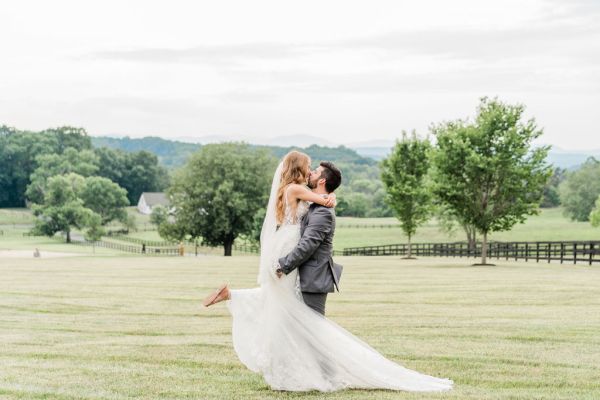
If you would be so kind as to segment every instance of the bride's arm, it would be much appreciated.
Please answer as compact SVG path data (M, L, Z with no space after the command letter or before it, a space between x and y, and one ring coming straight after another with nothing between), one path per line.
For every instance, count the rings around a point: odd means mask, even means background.
M289 191L289 195L293 196L294 199L299 199L319 204L328 207L335 207L336 203L336 197L334 193L327 195L327 197L323 197L322 195L314 193L305 186L296 184L291 184Z

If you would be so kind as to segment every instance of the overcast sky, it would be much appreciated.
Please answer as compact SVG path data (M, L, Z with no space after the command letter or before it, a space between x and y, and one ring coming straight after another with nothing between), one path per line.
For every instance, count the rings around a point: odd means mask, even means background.
M566 149L600 148L600 0L441 1L223 1L52 1L3 1L0 7L0 124L33 130L62 125L84 126L91 135L155 135L168 138L224 135L230 138L266 138L290 135L311 135L342 144L398 137L401 131L415 129L424 135L431 123L473 115L480 96L497 96L503 101L524 103L546 133L542 141Z

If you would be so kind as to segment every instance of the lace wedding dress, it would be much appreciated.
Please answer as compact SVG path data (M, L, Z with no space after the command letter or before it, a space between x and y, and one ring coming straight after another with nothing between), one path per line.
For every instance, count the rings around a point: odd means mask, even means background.
M308 203L300 201L296 208L286 207L284 222L278 229L274 219L276 190L279 185L280 165L275 175L265 221L261 235L261 256L259 276L259 288L231 290L231 299L226 303L233 318L232 333L234 348L241 362L254 372L260 373L271 388L276 390L297 391L316 390L326 392L349 388L384 389L412 391L442 391L451 389L452 381L422 374L405 368L391 361L335 323L305 305L300 292L297 269L279 279L274 275L273 266L274 262L291 251L300 239L300 220L308 210Z

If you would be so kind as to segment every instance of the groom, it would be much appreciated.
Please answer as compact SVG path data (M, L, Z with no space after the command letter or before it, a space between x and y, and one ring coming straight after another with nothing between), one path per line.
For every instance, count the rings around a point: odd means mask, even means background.
M301 222L301 238L295 248L286 256L279 259L277 271L278 278L298 268L301 289L304 302L311 308L325 316L325 305L328 293L338 289L342 266L333 262L332 255L332 244L335 228L335 216L334 209L313 203ZM341 172L333 163L323 161L317 169L311 172L307 185L317 194L327 195L334 192L341 183Z

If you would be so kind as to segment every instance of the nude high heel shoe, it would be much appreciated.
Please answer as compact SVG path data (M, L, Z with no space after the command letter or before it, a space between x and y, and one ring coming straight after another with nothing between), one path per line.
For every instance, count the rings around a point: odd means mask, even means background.
M227 284L222 284L217 290L206 297L203 301L203 306L207 307L222 301L227 300L231 298L229 290Z

